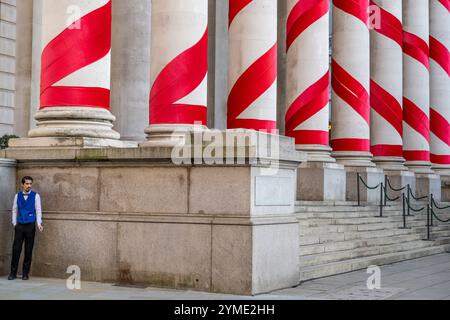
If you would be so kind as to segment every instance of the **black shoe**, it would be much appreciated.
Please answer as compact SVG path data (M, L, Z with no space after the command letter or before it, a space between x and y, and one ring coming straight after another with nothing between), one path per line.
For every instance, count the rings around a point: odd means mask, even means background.
M27 275L23 275L22 278L22 280L29 280L29 276Z
M17 278L16 275L11 274L8 276L8 280L11 280L9 281L14 280Z

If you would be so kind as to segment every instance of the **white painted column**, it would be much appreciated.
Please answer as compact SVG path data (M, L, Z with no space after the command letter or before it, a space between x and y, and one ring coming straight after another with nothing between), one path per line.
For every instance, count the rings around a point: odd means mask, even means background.
M141 141L145 140L144 130L148 125L148 103L150 87L150 44L151 22L151 1L145 0L134 0L130 1L118 0L112 0L112 59L111 82L111 112L116 116L115 129L120 133L123 140Z
M431 160L433 167L438 172L444 172L448 175L450 171L450 73L450 0L430 0L430 80L431 102L430 116L431 130Z
M429 62L429 0L417 0L413 1L405 1L403 4L404 44L403 48L404 54L404 99L403 103L404 113L404 156L406 160L406 165L412 170L416 172L430 172L430 149L429 145L430 137L429 119L430 109Z
M373 161L383 168L397 170L405 170L403 154L403 112L402 108L403 88L402 13L402 0L373 0L371 4L375 5L373 12L379 17L374 17L375 24L371 30L371 151L374 156Z
M98 138L116 140L120 138L119 134L112 130L112 122L116 119L110 112L111 29L111 0L42 0L42 40L43 48L41 60L41 83L40 110L35 117L38 122L37 127L29 132L29 137L33 138L50 137L71 137Z
M175 131L189 131L195 123L203 126L207 125L208 39L208 0L152 0L151 67L150 116L150 125L145 131L148 135L148 141L143 146L169 145L177 142L172 139Z
M286 135L295 138L297 149L308 152L310 160L320 160L326 162L335 161L330 156L331 150L329 146L329 22L329 0L308 1L288 0L287 41L287 89Z
M228 108L228 129L249 129L270 132L276 130L277 99L277 1L269 0L230 0L229 13L229 74L228 81L229 85Z
M333 155L339 163L349 166L371 167L375 165L371 162L372 156L370 149L370 105L369 101L370 73L370 47L368 23L368 13L369 0L358 0L354 1L342 0L333 0L333 50L332 73L332 132L331 145L333 149Z

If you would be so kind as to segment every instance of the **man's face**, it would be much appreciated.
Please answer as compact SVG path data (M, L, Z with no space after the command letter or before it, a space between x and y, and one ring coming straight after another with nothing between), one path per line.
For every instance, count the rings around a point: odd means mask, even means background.
M30 191L32 187L33 182L29 180L26 180L24 184L22 185L23 191L28 192L26 193L30 192Z

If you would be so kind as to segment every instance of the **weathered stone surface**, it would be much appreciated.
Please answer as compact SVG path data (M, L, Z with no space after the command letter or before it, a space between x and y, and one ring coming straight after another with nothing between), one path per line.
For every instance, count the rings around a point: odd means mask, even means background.
M68 278L67 268L74 265L80 267L82 280L95 281L115 281L117 278L117 224L109 222L97 222L91 221L59 219L57 215L45 215L44 226L45 224L45 231L38 234L36 238L34 258L31 273L35 276L57 278Z
M180 167L165 168L163 167L136 167L132 168L121 167L117 168L102 168L100 186L99 192L100 202L99 210L109 212L161 213L186 214L188 211L188 169Z
M188 288L209 291L210 287L211 263L211 226L198 224L130 223L120 223L119 227L118 244L118 256L119 280L123 282L140 283L146 283L154 286L174 288Z
M13 228L11 222L11 211L13 203L14 195L17 189L16 167L16 161L5 159L0 159L0 275L8 274L9 270L11 253L13 236Z
M35 191L41 194L43 210L60 212L69 211L84 212L82 211L94 212L98 210L99 204L99 168L57 167L52 167L45 166L38 168L18 169L19 178L27 175L34 177L34 183L33 187Z

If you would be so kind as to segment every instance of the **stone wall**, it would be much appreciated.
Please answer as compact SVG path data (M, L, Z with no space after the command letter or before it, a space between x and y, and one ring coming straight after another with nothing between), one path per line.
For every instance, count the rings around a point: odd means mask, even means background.
M298 252L299 244L298 223L294 215L296 169L303 158L294 150L289 158L282 155L281 167L274 175L266 176L264 166L249 160L243 165L174 165L171 161L171 148L113 149L18 149L0 150L0 156L18 159L17 176L31 175L35 180L34 189L42 195L45 231L37 235L32 272L33 277L67 278L66 269L74 264L81 268L82 280L138 284L142 283L153 286L241 294L256 294L297 285L299 277ZM2 187L11 184L1 182Z
M15 161L0 158L0 275L2 276L8 274L9 270L13 235L13 229L11 223L11 210L16 189L16 174Z
M15 82L15 64L16 20L16 0L1 0L0 3L0 136L13 133L14 121L14 104Z

